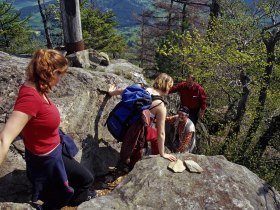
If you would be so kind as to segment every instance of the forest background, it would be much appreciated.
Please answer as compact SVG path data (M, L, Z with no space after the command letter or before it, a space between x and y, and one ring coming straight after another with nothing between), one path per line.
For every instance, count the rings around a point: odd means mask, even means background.
M148 80L152 79L158 72L166 72L174 78L176 83L184 80L187 73L191 72L196 76L197 80L204 88L208 96L207 101L208 106L205 119L199 123L198 130L200 137L197 153L208 155L223 155L229 160L247 167L254 172L279 191L280 187L280 85L280 0L274 0L163 0L125 0L121 1L105 0L81 1L81 17L83 36L86 47L105 52L112 58L123 58L143 68ZM60 12L59 1L41 0L6 0L0 2L0 50L6 52L14 54L30 54L35 49L41 47L55 48L63 45L63 33Z

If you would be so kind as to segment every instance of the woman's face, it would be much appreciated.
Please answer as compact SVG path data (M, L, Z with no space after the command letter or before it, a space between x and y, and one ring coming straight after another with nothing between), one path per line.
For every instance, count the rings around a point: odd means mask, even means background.
M66 71L56 70L55 70L53 74L54 78L51 84L52 87L57 85L63 76L64 76L65 72Z
M167 93L168 94L173 85L173 82L171 81L169 82L168 82L166 91Z

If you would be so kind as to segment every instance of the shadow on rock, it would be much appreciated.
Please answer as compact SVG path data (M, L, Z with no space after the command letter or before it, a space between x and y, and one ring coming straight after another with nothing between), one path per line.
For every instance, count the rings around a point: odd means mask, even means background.
M22 203L26 203L30 201L31 197L31 184L28 179L25 170L14 170L14 171L0 178L0 202L9 202Z
M109 167L113 167L116 166L119 159L119 153L116 149L111 146L113 145L108 143L102 139L99 140L94 138L90 135L88 135L86 139L83 140L83 142L82 146L83 150L81 159L81 163L87 167L96 176L101 176L109 173Z
M273 198L275 202L275 208L276 210L280 210L280 197L277 198L276 192L275 192L274 188L269 185L269 184L266 183L262 185L264 186L259 188L259 192L257 193L259 196L263 196L265 201L265 206L267 210L269 209L268 204L269 203L268 198Z

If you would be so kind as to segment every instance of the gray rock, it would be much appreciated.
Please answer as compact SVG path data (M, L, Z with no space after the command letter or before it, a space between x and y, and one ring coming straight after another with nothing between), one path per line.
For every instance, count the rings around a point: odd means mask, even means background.
M194 172L199 173L203 172L203 170L195 161L191 160L185 160L184 162L190 172Z
M280 194L272 187L269 191L266 183L253 173L243 166L231 163L221 156L214 156L210 157L185 153L177 156L181 159L191 159L198 163L204 170L202 174L191 173L186 170L181 173L174 173L166 168L170 162L160 157L156 157L145 159L137 163L134 168L123 181L111 194L91 200L80 205L78 209L83 209L99 210L103 209L110 210L122 210L149 209L153 210L160 209L166 210L175 209L198 210L207 209L244 210L242 209L251 210L278 209L275 197L279 202Z
M87 50L82 50L84 51L79 51L72 54L66 56L70 62L71 66L76 67L85 68L89 68L91 66L89 58L89 51Z
M36 209L34 208L29 204L25 203L20 204L22 203L15 203L7 202L3 202L5 203L0 203L0 209L3 210L27 210Z
M100 61L100 65L107 66L110 64L110 60L108 54L107 54L104 52L100 52L99 54L102 58L101 63Z
M168 168L172 170L172 171L176 173L180 173L184 171L186 168L184 165L183 161L179 159L176 159L178 160L169 163Z

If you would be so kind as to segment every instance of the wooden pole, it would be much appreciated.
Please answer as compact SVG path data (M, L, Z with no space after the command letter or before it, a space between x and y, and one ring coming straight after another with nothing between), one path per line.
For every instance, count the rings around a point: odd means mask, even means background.
M80 14L80 7L79 0L60 0L60 6L62 18L64 37L65 46L68 54L75 53L73 52L81 51L85 49L83 40L82 35L81 19Z

